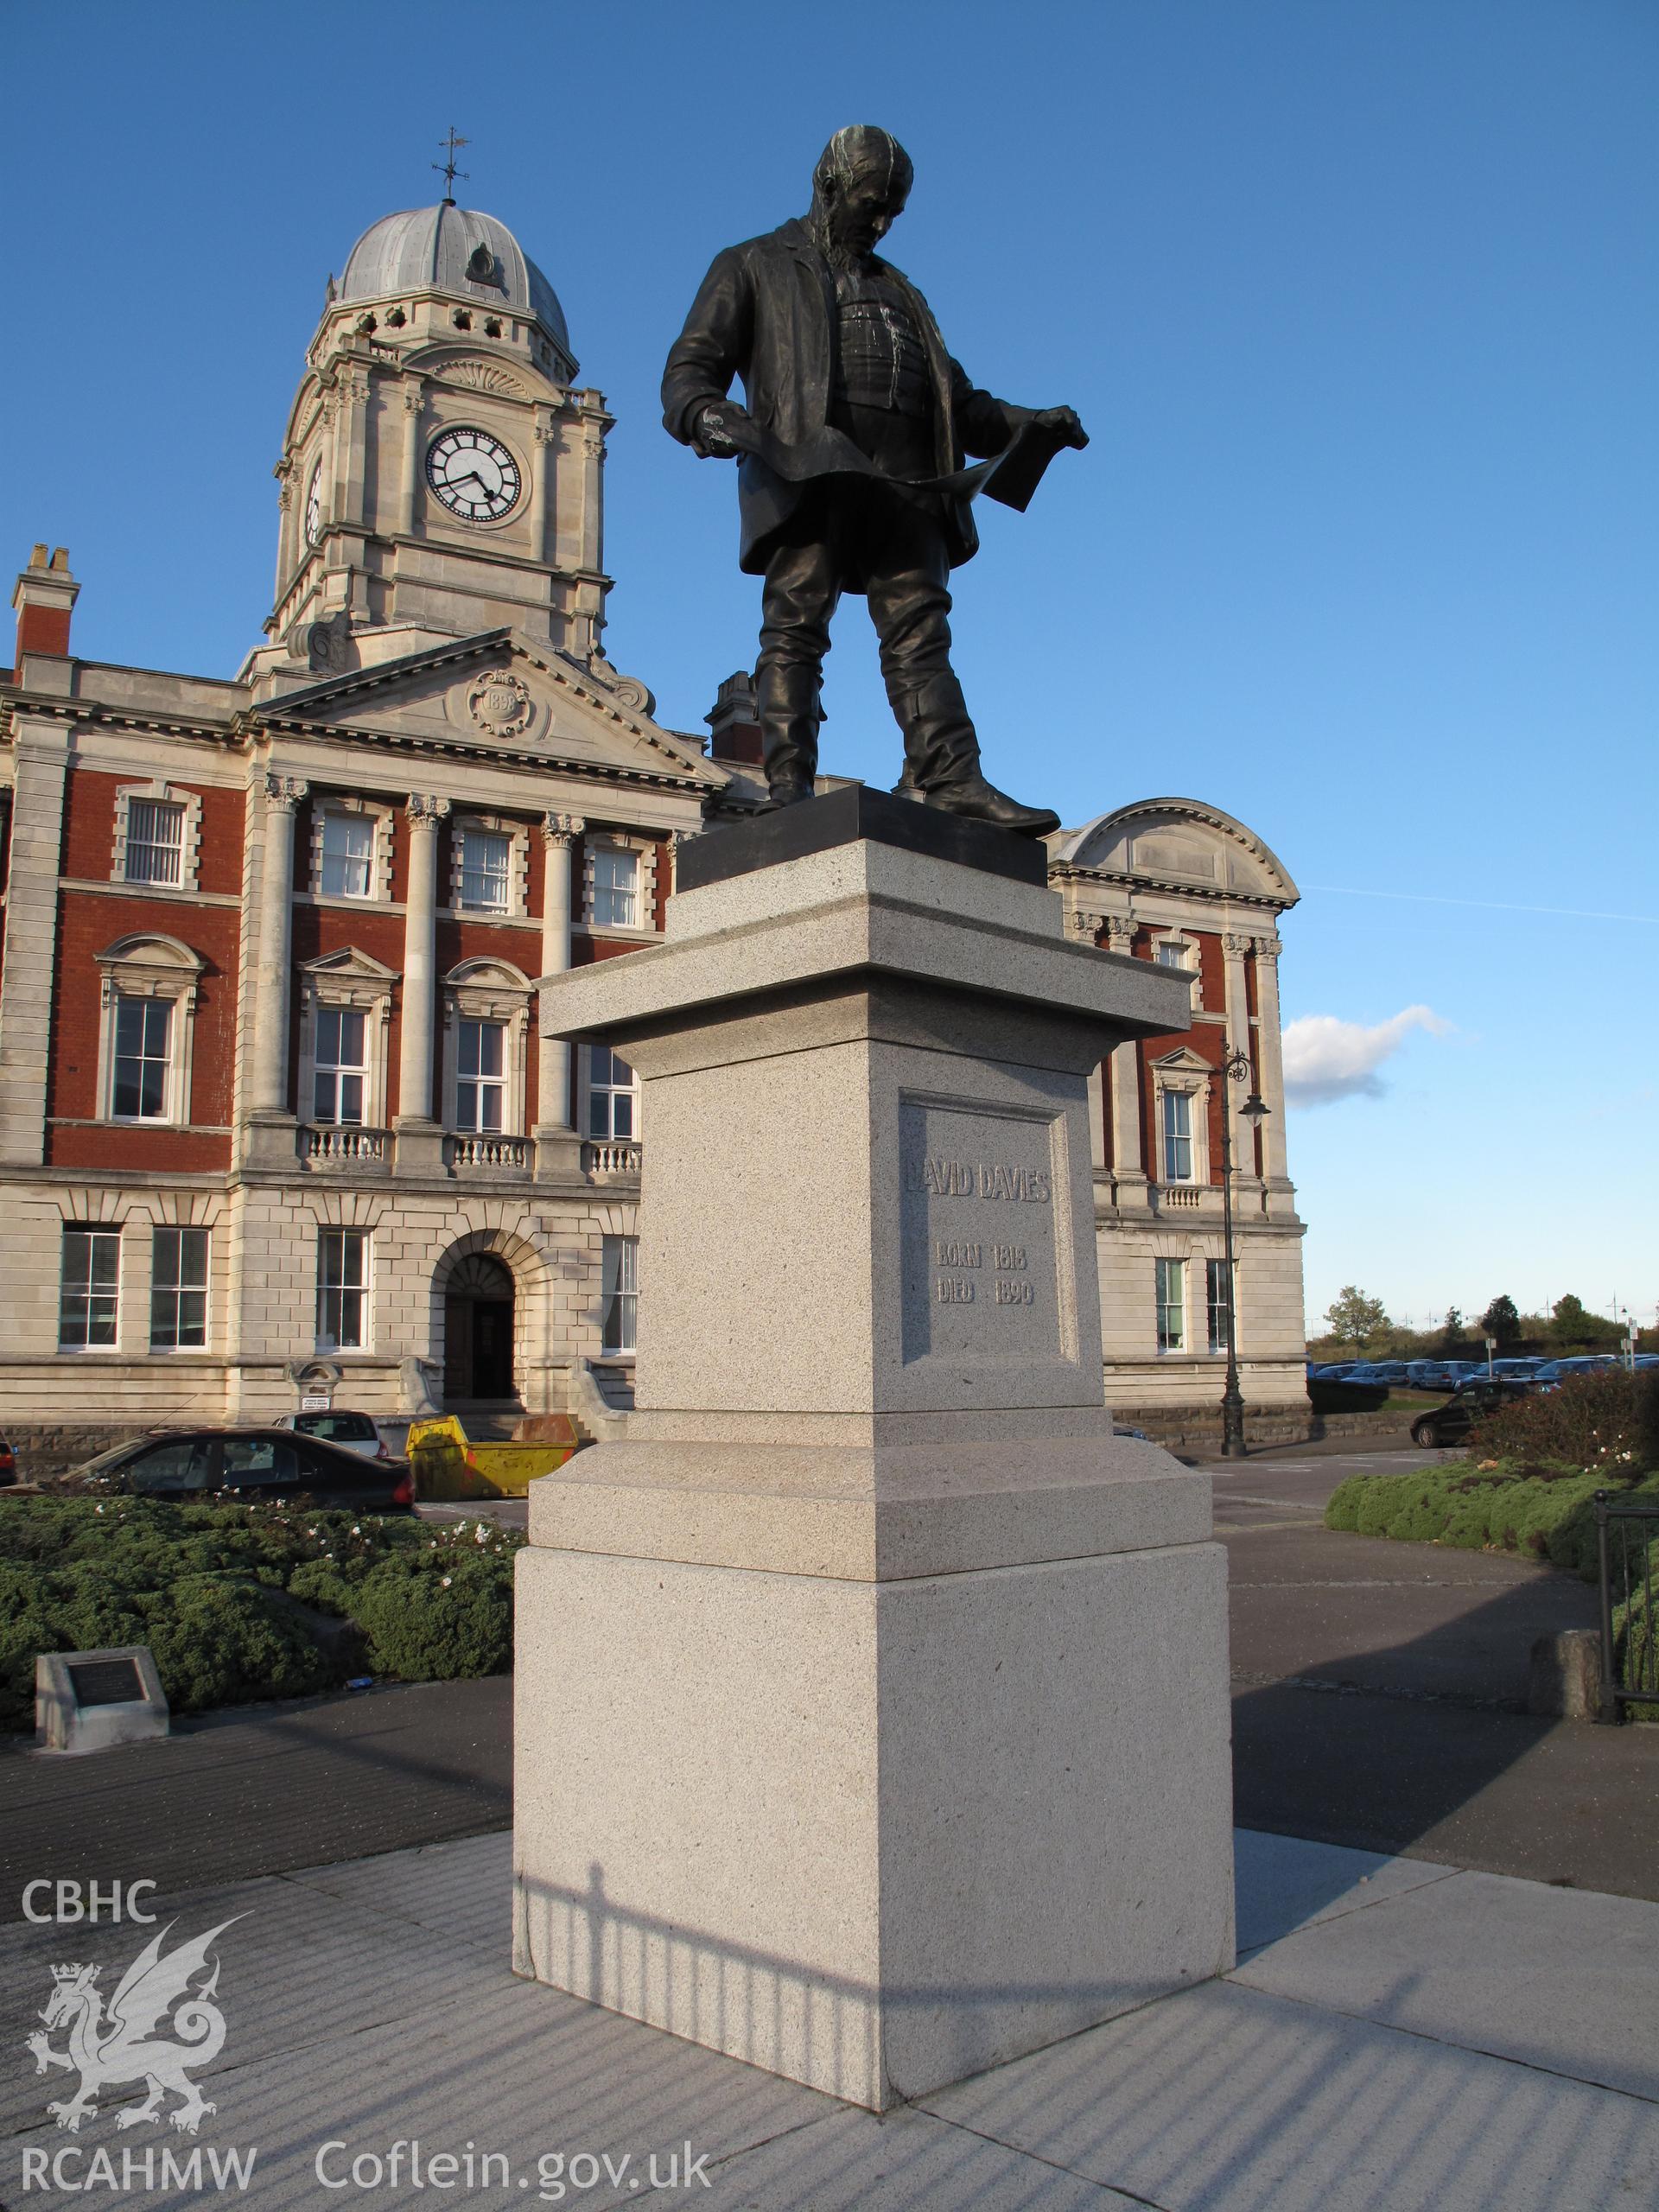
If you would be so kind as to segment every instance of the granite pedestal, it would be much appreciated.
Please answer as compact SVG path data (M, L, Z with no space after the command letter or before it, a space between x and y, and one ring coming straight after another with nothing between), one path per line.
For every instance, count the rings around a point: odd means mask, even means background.
M661 946L542 982L543 1029L613 1046L645 1084L637 1406L626 1441L594 1447L531 1488L530 1543L518 1562L514 1961L519 1972L878 2110L923 2094L1231 1966L1233 1948L1224 1561L1210 1536L1209 1482L1147 1443L1116 1436L1103 1405L1086 1083L1120 1038L1178 1029L1187 1017L1184 977L1066 941L1039 849L859 791L694 843Z

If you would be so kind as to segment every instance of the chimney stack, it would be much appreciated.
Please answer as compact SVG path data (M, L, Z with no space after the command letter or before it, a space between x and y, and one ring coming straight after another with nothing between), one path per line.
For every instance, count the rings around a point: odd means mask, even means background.
M714 709L705 717L712 731L709 753L713 760L734 766L759 766L762 761L762 746L753 679L748 671L737 671L720 684Z
M45 543L35 545L29 566L18 577L11 604L17 612L16 677L22 682L24 654L36 654L66 658L69 655L71 613L80 587L70 571L67 549L58 547L48 556Z

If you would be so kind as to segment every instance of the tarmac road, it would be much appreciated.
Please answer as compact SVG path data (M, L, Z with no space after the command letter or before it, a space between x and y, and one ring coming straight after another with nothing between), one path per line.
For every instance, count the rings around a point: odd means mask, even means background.
M1242 1827L1659 1900L1659 1726L1611 1728L1529 1719L1523 1709L1529 1646L1545 1630L1593 1624L1592 1589L1552 1570L1503 1557L1338 1535L1322 1528L1324 1501L1345 1473L1395 1471L1433 1455L1305 1447L1214 1466L1217 1525L1231 1563L1236 1816ZM156 1880L165 1888L193 1888L501 1828L511 1821L511 1682L499 1680L402 1687L181 1719L168 1741L86 1759L41 1759L18 1744L0 1752L0 1921L19 1916L22 1886L35 1877Z
M1308 1447L1213 1465L1217 1527L1230 1552L1236 1817L1241 1826L1649 1899L1659 1898L1659 1726L1606 1727L1529 1718L1524 1711L1530 1643L1547 1631L1596 1625L1595 1588L1555 1570L1510 1557L1338 1534L1322 1527L1324 1503L1346 1474L1396 1472L1450 1456L1412 1450L1357 1452Z

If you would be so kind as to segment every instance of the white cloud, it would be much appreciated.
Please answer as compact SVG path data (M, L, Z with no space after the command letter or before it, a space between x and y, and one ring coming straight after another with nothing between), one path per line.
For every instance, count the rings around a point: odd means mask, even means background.
M1357 1096L1380 1096L1387 1088L1376 1071L1414 1029L1441 1036L1452 1027L1427 1006L1413 1005L1382 1023L1369 1027L1329 1015L1306 1015L1289 1023L1283 1031L1282 1047L1287 1102L1293 1106L1313 1106Z

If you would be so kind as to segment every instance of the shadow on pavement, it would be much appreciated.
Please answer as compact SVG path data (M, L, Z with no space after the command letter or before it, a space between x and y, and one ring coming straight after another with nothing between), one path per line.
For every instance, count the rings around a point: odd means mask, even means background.
M1543 1612L1593 1611L1593 1592L1564 1578L1516 1585L1417 1637L1372 1649L1340 1649L1282 1677L1238 1690L1234 1697L1235 1818L1242 1827L1382 1853L1402 1853L1570 1885L1659 1898L1659 1728L1609 1727L1529 1716L1523 1710L1527 1651Z

